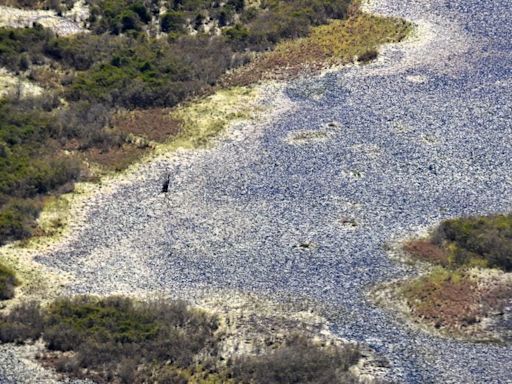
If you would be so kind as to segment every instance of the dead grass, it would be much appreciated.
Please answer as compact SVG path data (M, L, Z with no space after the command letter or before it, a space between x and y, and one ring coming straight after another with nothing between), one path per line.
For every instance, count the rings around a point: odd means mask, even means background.
M136 145L125 144L119 147L114 147L104 150L105 149L91 148L84 152L84 155L88 162L97 165L106 172L113 171L121 171L127 169L132 164L146 155L150 151L150 147L140 147ZM95 176L97 171L92 172Z
M168 140L173 137L177 136L181 131L181 122L171 117L171 108L151 108L153 109L127 111L115 114L112 120L112 125L119 131L123 133L136 135L152 141L163 142Z
M255 117L260 110L257 102L259 95L259 91L253 87L235 87L227 89L220 89L214 94L196 101L184 104L174 109L171 115L172 120L180 122L180 133L174 138L159 149L167 151L179 148L195 148L208 146L212 141L212 139L216 137L230 124L236 121L247 120Z
M273 51L265 53L259 56L250 64L226 76L224 82L228 85L246 85L267 79L284 79L297 76L304 72L313 72L329 67L346 64L356 61L366 62L375 58L378 46L385 43L398 42L404 39L411 30L411 24L401 19L376 16L364 13L359 13L345 20L336 20L326 25L313 28L309 36L298 39L285 41L277 45Z
M408 282L403 286L402 291L414 315L427 322L437 328L450 328L459 329L476 323L481 315L480 308L480 300L481 296L476 282L470 279L467 275L448 271L442 268L437 268L430 274Z
M409 254L415 259L446 267L450 264L449 257L449 253L444 249L434 244L430 240L422 239L417 240L413 240L406 243L403 248Z
M506 274L496 275L483 275L476 269L465 271L450 271L441 267L437 267L429 274L403 283L400 290L408 305L414 318L418 319L436 328L445 330L450 334L458 334L477 338L498 339L502 336L494 331L503 323L503 316L512 295L512 283ZM499 331L506 333L511 331L506 326Z

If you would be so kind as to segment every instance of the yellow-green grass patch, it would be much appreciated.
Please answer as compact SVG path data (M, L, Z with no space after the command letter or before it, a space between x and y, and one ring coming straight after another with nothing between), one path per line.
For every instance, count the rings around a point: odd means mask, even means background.
M359 60L366 62L376 57L379 45L402 41L412 30L412 24L399 18L377 16L365 13L359 13L345 20L334 20L327 24L313 28L307 37L280 42L273 51L265 53L256 58L252 63L227 76L226 80L227 84L238 84L243 85L269 78L293 77L304 71L318 70L323 68L346 64Z

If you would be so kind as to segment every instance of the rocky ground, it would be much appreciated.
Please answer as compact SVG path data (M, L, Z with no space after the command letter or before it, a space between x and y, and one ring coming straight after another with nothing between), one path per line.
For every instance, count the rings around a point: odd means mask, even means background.
M511 10L507 1L379 0L367 7L374 12L407 18L417 23L417 36L404 43L386 47L377 62L363 67L355 66L284 84L281 88L263 87L262 105L270 112L265 120L234 125L212 149L182 152L161 157L138 168L110 188L93 196L85 205L85 220L72 224L72 234L61 243L37 255L38 262L71 275L70 293L130 293L201 298L207 290L223 289L272 297L297 296L327 306L332 332L340 337L367 344L390 360L389 378L400 383L506 383L512 381L512 346L450 340L407 325L387 309L374 306L366 295L371 286L416 274L415 268L389 258L386 244L431 226L445 218L511 210L512 183L511 142L512 125ZM10 377L12 365L0 364L0 377ZM167 174L171 175L169 193L159 193ZM0 353L0 360L13 353Z
M64 13L60 16L53 10L39 10L21 9L4 6L0 6L0 26L16 28L31 27L36 23L50 29L60 36L65 36L88 31L84 28L89 15L89 11L83 0L80 0L75 3L72 9Z

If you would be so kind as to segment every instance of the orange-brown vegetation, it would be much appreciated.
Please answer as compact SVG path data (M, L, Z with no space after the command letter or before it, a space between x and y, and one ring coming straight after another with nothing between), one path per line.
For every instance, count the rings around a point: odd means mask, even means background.
M486 335L486 331L483 327L482 320L494 316L498 316L503 315L504 311L512 296L512 286L511 282L497 281L491 278L474 276L469 273L448 271L440 267L429 274L405 283L402 288L402 292L414 316L437 328L442 328L452 331L460 331L464 334L471 335Z
M439 270L430 275L422 277L406 284L402 290L414 315L431 324L438 328L444 327L459 328L474 324L480 315L480 301L481 295L475 282L465 275L454 274L443 270Z
M121 132L127 134L131 134L142 137L152 141L163 142L178 135L181 130L181 122L171 117L171 108L152 108L143 110L139 109L115 114L112 119L112 125Z
M425 239L420 239L407 242L404 246L404 250L414 258L423 261L438 265L447 266L449 265L449 253L444 249L434 244L430 241Z
M405 243L403 249L414 259L430 263L436 266L430 273L404 283L401 290L412 313L416 317L438 328L445 328L449 330L461 330L466 334L485 334L487 326L483 320L492 318L491 323L504 323L503 331L510 332L510 326L503 318L507 306L512 301L512 279L510 275L512 255L512 215L491 215L447 220L440 224L428 239L417 239Z
M108 171L120 171L125 169L149 152L149 147L142 148L135 145L125 144L120 146L105 149L93 148L88 149L84 153L85 158L91 163L96 164Z

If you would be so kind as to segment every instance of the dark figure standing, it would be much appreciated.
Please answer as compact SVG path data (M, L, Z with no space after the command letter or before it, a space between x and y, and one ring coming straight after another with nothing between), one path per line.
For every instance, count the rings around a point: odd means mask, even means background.
M170 179L170 174L168 174L163 184L162 189L162 193L167 193L169 189Z

